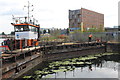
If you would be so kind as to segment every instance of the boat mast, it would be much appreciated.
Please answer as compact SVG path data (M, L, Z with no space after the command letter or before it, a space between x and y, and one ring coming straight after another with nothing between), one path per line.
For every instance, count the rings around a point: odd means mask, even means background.
M28 22L29 24L30 12L30 7L34 7L33 6L32 4L31 6L28 0L28 5L23 7L27 7L28 11L27 15L28 13ZM33 10L32 9L32 11L33 11Z

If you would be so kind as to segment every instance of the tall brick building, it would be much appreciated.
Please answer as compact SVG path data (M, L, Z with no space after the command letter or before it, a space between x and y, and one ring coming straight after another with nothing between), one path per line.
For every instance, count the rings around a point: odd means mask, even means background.
M103 14L86 9L82 8L81 9L75 10L69 10L69 28L80 28L84 30L82 31L85 31L89 29L102 29L103 31L104 27L104 14Z

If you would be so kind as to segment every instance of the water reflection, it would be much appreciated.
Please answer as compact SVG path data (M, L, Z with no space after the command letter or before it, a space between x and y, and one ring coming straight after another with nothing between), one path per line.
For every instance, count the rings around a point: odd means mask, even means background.
M101 66L90 65L90 66L75 68L73 71L59 72L58 72L54 74L49 74L45 76L41 77L44 78L48 77L46 76L52 76L48 78L118 78L118 76L117 65L116 65L113 67L109 66L111 67L106 67L108 66L112 64L113 64L113 63L114 62L108 61L104 63L103 64L102 68ZM116 64L118 63L114 63L115 64ZM105 65L108 64L107 66Z
M42 69L43 70L38 69L34 75L34 76L31 77L36 78L118 78L118 65L120 61L119 59L120 55L120 54L108 54L104 53L106 54L100 54L84 57L75 58L71 59L61 60L63 61L57 61L49 63L46 68Z

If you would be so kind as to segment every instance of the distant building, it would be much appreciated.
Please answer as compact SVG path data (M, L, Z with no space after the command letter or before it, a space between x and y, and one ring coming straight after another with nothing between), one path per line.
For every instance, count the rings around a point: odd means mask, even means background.
M115 27L113 28L105 28L105 31L108 32L116 32L120 31L119 28Z
M45 33L54 34L61 34L59 35L65 34L66 36L67 32L67 29L63 28L65 29L52 28L41 28L40 30L41 34L44 34L44 29L45 31ZM49 31L48 32L48 30L49 30Z
M69 28L81 28L81 30L85 31L89 29L97 29L95 28L99 29L104 30L104 14L103 14L89 10L82 8L81 9L75 10L69 10Z
M112 28L120 28L120 26L115 26Z

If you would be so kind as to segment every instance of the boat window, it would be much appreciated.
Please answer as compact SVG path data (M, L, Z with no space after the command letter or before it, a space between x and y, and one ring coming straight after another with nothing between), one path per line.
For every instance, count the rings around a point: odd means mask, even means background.
M35 32L37 32L37 28L35 27L29 26L30 31Z
M27 25L21 26L22 25L18 26L15 26L15 30L16 32L23 31L29 31L29 27Z

